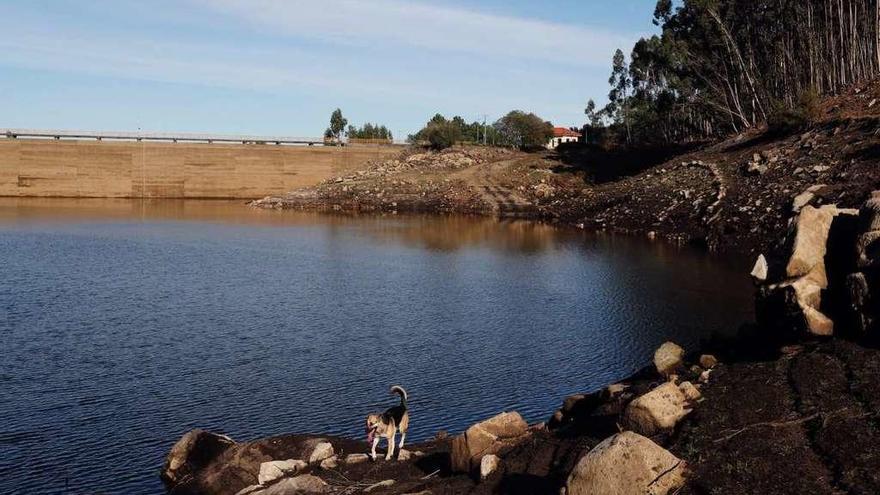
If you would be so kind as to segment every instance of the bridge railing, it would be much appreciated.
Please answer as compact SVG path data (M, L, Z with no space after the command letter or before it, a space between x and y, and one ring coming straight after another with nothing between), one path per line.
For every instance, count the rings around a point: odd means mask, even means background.
M23 138L62 139L78 139L142 141L189 142L212 143L265 144L284 145L325 145L324 138L277 136L211 134L175 132L114 131L53 130L49 129L26 129L0 128L0 137L11 139Z

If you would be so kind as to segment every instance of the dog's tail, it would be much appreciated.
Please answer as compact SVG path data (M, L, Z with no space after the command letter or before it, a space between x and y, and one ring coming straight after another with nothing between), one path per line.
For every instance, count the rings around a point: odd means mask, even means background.
M407 392L400 386L396 385L391 387L391 393L397 393L401 398L401 404L405 409L407 406L407 398L408 400Z

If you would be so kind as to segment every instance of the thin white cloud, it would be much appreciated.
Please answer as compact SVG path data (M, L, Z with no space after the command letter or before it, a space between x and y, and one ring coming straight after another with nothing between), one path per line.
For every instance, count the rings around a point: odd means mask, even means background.
M480 56L534 59L568 64L606 67L615 48L632 45L637 36L633 34L485 13L465 9L430 5L426 3L395 0L327 0L319 2L307 0L192 0L204 6L287 35L345 44L362 52L364 57L381 57L384 50L397 48L401 45L429 50L452 51Z

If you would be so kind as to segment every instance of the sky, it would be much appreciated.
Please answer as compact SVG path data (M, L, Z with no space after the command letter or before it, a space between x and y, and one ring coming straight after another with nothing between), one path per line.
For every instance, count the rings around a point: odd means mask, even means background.
M601 103L607 98L611 57L618 47L628 53L636 39L656 32L651 20L656 0L559 0L541 3L532 0L434 1L382 0L150 0L0 0L0 128L175 131L320 137L334 108L341 108L349 123L360 125L367 121L387 125L399 139L417 130L435 113L492 122L514 108L532 112L560 126L578 126L584 123L583 107L590 97Z

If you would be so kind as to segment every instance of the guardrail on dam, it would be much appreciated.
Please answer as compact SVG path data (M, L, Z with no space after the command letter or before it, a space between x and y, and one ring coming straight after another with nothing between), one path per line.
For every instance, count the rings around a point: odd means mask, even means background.
M323 140L269 136L240 136L182 133L135 133L0 129L0 196L35 197L196 198L248 199L283 193L298 188L316 184L322 180L360 168L369 160L386 159L398 153L401 147L386 145L346 146L323 146Z

